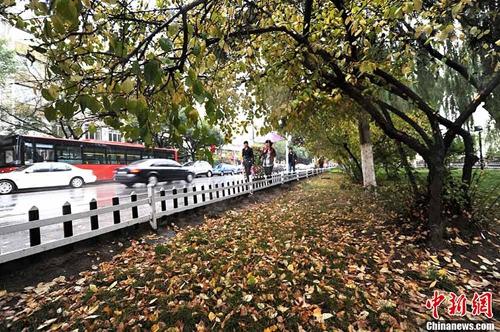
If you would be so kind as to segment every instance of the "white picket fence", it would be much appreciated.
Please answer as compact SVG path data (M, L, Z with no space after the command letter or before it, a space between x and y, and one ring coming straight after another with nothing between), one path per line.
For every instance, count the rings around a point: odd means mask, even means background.
M267 178L256 178L248 182L243 180L222 182L214 184L176 188L167 191L160 187L148 186L148 194L130 194L130 202L121 203L119 197L113 197L111 206L98 208L95 200L89 201L89 210L84 212L72 213L69 202L62 206L62 215L44 219L39 219L39 211L38 207L32 207L28 212L28 222L3 226L0 226L0 237L11 236L15 234L29 237L29 247L6 252L0 252L0 264L98 236L137 224L149 222L152 228L156 230L158 220L169 215L211 204L271 187L313 176L323 173L330 168L299 170L297 172L279 173ZM62 224L63 238L42 243L41 228L48 227ZM86 219L90 225L90 230L74 235L73 221ZM105 227L100 226L100 216L111 215L112 224L108 219Z

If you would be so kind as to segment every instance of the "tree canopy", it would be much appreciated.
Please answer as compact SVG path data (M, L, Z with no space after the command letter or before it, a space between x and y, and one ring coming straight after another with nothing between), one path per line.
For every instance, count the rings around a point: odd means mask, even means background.
M233 119L242 104L251 116L269 115L269 126L300 126L301 105L315 99L324 98L336 102L343 100L353 103L359 111L370 116L374 123L390 138L402 143L423 157L429 167L429 215L431 230L436 240L441 236L444 224L441 219L444 163L454 140L459 136L463 140L466 156L462 177L465 187L470 183L472 166L476 162L471 134L464 126L481 103L494 103L500 81L498 54L500 47L498 1L442 0L438 1L334 0L320 2L267 0L256 1L228 0L159 1L155 7L145 1L109 0L56 0L48 4L38 0L30 0L24 9L32 14L28 19L8 8L0 11L15 25L31 33L37 42L32 50L43 54L47 62L47 82L41 93L49 103L46 112L47 118L71 117L80 109L86 109L102 118L106 124L122 130L131 138L139 137L150 144L162 121L179 122L180 113L186 114L188 123L195 125L199 116L194 103L204 104L207 120L231 131L228 119ZM418 89L423 73L429 78L449 77L450 83L440 96Z

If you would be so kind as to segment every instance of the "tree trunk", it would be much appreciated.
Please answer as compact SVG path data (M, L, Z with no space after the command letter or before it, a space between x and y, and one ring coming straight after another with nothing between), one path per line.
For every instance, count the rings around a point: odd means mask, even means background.
M370 129L368 120L364 117L362 117L359 122L359 130L361 150L361 160L363 180L363 187L376 187L377 185L376 181L375 174L372 145L370 135Z
M439 149L430 156L428 163L429 171L428 181L429 195L428 217L430 234L430 244L436 248L442 245L444 229L444 221L442 217L442 197L445 173L444 158L444 149Z
M401 161L411 186L414 197L417 198L418 193L418 189L415 177L413 173L406 154L400 141L395 141L400 155Z
M346 150L350 157L354 162L356 166L357 172L354 172L354 177L355 175L356 180L360 180L360 179L362 176L362 168L358 160L354 154L353 154L348 145L349 144L345 142L343 145L344 149ZM359 173L359 177L358 175Z
M475 155L473 142L471 134L468 132L464 132L459 134L463 138L465 149L465 154L464 163L462 171L462 180L463 184L470 188L472 177L472 171L473 167L478 160L478 157Z

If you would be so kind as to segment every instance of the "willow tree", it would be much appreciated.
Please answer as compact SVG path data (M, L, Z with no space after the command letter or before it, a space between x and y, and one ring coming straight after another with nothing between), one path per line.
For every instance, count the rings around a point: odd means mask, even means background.
M460 135L467 146L471 134L462 127L481 103L490 101L494 90L500 83L498 63L498 15L492 13L499 1L442 1L332 0L315 3L311 0L300 1L264 0L195 0L188 2L162 0L153 8L139 1L113 0L58 0L50 2L50 6L40 0L29 0L27 7L33 18L27 20L2 5L16 3L11 0L2 3L0 10L13 24L32 33L38 45L33 49L47 58L47 75L52 83L41 92L50 103L45 112L70 115L80 108L86 108L99 115L110 125L136 135L138 131L127 125L127 121L136 120L143 130L139 132L147 143L151 140L158 113L168 113L173 120L179 112L187 112L189 121L196 122L198 117L193 103L205 104L208 119L222 122L233 115L230 109L224 107L224 92L211 91L203 83L211 78L205 75L221 62L233 59L238 65L238 73L262 68L266 71L281 70L293 80L299 78L308 83L312 91L321 91L353 101L391 138L406 145L424 158L429 168L429 226L434 244L440 244L443 235L442 198L446 156L453 141ZM459 111L457 118L450 119L415 89L415 69L417 60L427 64L436 78L451 70L461 76L463 84L474 89L474 96ZM466 45L472 54L481 56L484 65L480 71L473 71L469 60L444 53L447 45ZM463 182L468 185L474 156L468 153L464 167ZM406 105L401 107L385 98L387 94ZM162 101L164 108L153 107L151 100ZM425 126L414 120L425 119Z

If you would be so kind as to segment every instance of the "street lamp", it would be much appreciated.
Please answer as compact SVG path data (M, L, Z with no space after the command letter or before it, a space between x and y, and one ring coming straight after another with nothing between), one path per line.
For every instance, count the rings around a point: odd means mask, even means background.
M482 140L481 133L483 129L481 126L474 126L474 131L479 133L479 143L480 161L480 166L481 170L484 170L484 161L482 151Z

